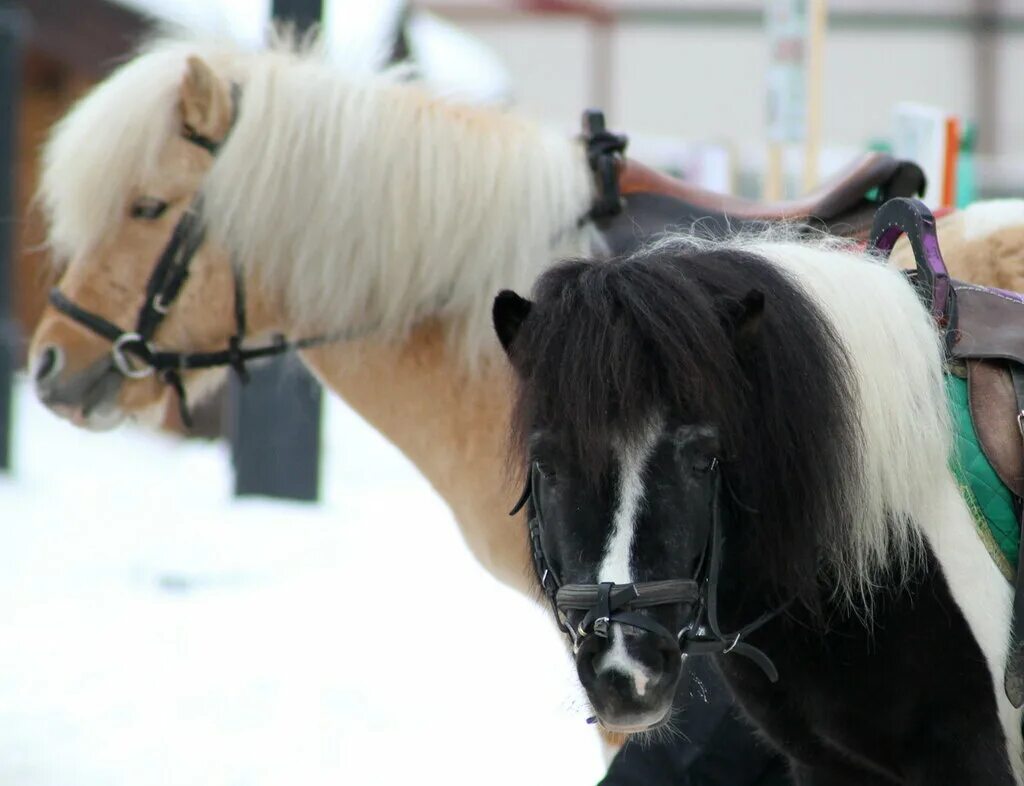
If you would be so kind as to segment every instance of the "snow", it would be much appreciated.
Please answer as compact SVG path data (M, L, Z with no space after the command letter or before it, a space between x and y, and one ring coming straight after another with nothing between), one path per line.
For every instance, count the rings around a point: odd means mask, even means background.
M472 559L444 503L401 455L333 396L325 408L323 502L318 505L232 498L229 461L224 445L181 440L128 427L106 434L85 434L44 411L21 382L16 392L15 472L0 479L0 782L28 786L236 786L346 784L594 784L603 773L602 756L562 644L542 609L491 579Z

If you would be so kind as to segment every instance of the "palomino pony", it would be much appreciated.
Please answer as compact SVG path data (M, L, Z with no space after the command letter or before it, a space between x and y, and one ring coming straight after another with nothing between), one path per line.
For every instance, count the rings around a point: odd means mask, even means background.
M573 646L579 677L603 725L632 732L667 723L683 656L714 654L737 699L771 742L788 756L799 785L961 784L1011 786L1022 782L1021 716L1003 692L1012 592L981 540L949 464L952 436L947 407L943 350L930 316L904 275L834 241L798 242L750 237L719 243L678 236L623 260L566 262L541 275L530 302L507 290L495 300L493 322L519 379L513 430L520 460L530 468L526 493L537 576Z
M487 324L491 297L501 287L524 287L558 256L602 253L603 240L593 226L578 221L591 208L596 190L582 144L506 112L466 107L430 97L422 88L384 76L346 75L310 54L275 49L252 53L227 44L169 40L155 43L88 94L55 129L45 151L42 193L65 301L102 318L115 336L135 328L159 259L200 190L205 233L180 238L174 249L191 251L190 263L182 266L179 251L167 256L169 277L155 284L176 286L174 302L149 320L152 346L193 357L206 352L231 360L231 339L242 334L233 303L244 304L244 347L260 349L265 336L335 340L305 348L301 357L316 375L404 452L447 501L472 553L495 577L525 593L533 592L526 541L500 510L512 492L493 483L505 465L504 429L510 406L508 373ZM173 391L139 359L140 342L125 343L112 355L111 340L55 307L45 312L30 346L31 369L40 398L59 414L88 429L109 428L124 419L158 419ZM190 369L178 374L182 394L195 401L221 383L222 368ZM1003 230L989 225L974 246ZM1024 202L1017 224L1024 227Z
M45 150L41 197L50 219L50 242L63 268L58 290L79 308L128 329L135 325L156 263L201 187L207 240L195 246L184 282L152 338L156 345L196 353L221 351L239 330L234 310L233 260L242 280L247 333L251 341L274 334L335 339L302 354L308 367L413 459L454 511L472 551L497 578L526 592L528 560L524 540L493 511L502 496L489 479L504 460L500 426L507 414L506 371L494 358L487 326L490 293L505 285L525 285L538 273L536 260L596 251L601 245L593 226L577 224L589 208L593 187L581 145L509 114L444 103L417 86L381 76L346 77L317 58L283 51L245 52L229 46L170 40L158 43L110 76L63 119ZM170 392L158 373L128 379L112 364L111 341L51 307L33 337L30 356L39 395L54 411L87 428L108 428L129 415L158 417ZM220 369L183 371L180 382L194 400L219 384Z

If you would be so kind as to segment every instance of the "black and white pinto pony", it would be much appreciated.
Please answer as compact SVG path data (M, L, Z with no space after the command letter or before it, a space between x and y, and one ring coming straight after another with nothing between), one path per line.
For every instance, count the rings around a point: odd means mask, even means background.
M713 243L690 237L669 238L624 260L565 262L539 277L531 301L503 291L494 302L494 325L519 379L513 434L519 460L529 468L526 492L538 578L574 646L578 675L603 726L632 733L670 724L672 699L686 656L714 653L733 693L761 733L790 759L797 783L832 786L890 784L1009 786L1022 783L1021 717L1002 692L1012 591L988 556L949 467L951 431L944 386L942 349L928 313L902 274L834 240L760 236Z

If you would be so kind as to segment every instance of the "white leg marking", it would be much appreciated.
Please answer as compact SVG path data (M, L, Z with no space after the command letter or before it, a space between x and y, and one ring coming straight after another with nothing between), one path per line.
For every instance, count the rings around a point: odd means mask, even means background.
M1021 734L1021 711L1014 709L1006 697L1003 687L1005 662L1009 640L1012 598L1012 589L991 558L976 531L969 511L958 491L952 476L948 474L945 486L937 490L934 510L918 521L939 563L952 595L962 612L989 666L1000 720L1007 740L1008 755L1018 784L1024 784L1024 764Z

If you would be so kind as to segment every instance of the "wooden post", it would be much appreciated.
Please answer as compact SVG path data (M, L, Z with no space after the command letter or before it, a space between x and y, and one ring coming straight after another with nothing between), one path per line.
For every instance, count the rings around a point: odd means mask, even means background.
M824 48L827 25L827 0L809 0L809 12L806 57L807 80L806 111L806 130L803 178L803 190L808 193L818 185L822 129L823 77Z
M801 80L804 55L805 31L802 26L804 0L764 0L764 19L768 53L768 60L765 78L767 156L762 197L769 202L785 197L785 154L788 147L803 138L804 126L804 85Z
M784 179L784 147L781 142L771 141L768 146L765 176L762 194L765 201L771 202L783 199L784 195L783 183Z
M21 10L7 3L0 3L0 107L4 108L0 116L0 471L10 469L10 454L12 381L20 338L20 332L12 310L13 265L15 217L15 201L18 101L22 67L22 37L26 28L26 20Z
M827 0L765 0L765 31L768 43L767 94L767 123L768 155L764 190L766 199L778 199L784 192L784 157L787 147L802 144L804 149L803 190L811 190L817 183L821 142L822 70Z
M228 400L228 416L235 473L235 495L258 495L315 502L319 498L320 446L322 395L320 385L294 358L277 358L251 369L251 381L244 386L232 375ZM300 32L318 23L322 16L323 0L274 0L271 13L275 19L291 21Z

